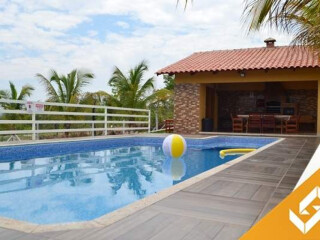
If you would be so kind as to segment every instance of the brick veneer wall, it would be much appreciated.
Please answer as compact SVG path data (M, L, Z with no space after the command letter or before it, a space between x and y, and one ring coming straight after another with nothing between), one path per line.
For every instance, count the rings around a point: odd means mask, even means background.
M299 109L300 115L311 115L315 117L317 116L317 90L289 90L287 92L289 96L290 102L294 102L299 104Z
M256 108L256 102L258 98L257 95L264 95L264 92L254 92L254 96L250 97L250 91L219 91L219 114L219 131L231 131L231 124L230 113L236 113L245 114L253 112L260 112L258 108ZM299 111L300 115L311 115L315 117L317 116L317 90L302 90L286 90L288 97L289 102L295 103L299 103Z
M200 117L200 84L175 84L174 108L174 125L176 133L185 134L195 134L199 132L200 128L199 115Z

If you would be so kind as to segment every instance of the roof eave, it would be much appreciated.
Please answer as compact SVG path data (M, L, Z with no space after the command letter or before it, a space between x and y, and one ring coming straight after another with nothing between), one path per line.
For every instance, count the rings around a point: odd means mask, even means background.
M264 70L274 70L293 69L314 68L320 68L320 64L319 66L315 66L309 65L311 66L294 66L276 67L257 68L243 68L231 69L213 70L200 70L186 71L180 70L182 71L171 71L161 70L157 72L156 71L157 76L165 74L173 75L178 74L182 74L187 73L192 74L204 72L216 72L214 73L221 72L242 71Z

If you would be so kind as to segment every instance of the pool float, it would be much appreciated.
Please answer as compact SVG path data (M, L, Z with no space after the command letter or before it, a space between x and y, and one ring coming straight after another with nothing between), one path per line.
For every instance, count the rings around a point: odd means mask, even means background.
M240 148L238 149L225 149L220 151L220 158L222 158L222 160L225 156L232 155L237 155L249 153L256 150L257 149L244 148Z

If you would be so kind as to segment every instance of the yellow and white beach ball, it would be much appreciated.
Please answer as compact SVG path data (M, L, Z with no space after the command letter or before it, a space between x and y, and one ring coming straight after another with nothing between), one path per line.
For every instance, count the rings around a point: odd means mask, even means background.
M163 142L162 147L164 153L167 157L178 158L182 157L185 153L187 149L187 145L185 140L181 135L175 134L173 134L166 137Z

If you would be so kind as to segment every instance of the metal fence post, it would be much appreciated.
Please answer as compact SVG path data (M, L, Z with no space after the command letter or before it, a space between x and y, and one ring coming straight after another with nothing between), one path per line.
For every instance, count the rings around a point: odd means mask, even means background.
M36 140L36 115L34 111L33 110L32 117L32 140Z
M151 112L149 109L148 114L149 114L148 117L148 133L152 132L151 131Z
M123 119L123 125L122 123L123 130L123 134L125 134L125 128L124 130L125 126L125 121Z
M36 123L36 130L40 130L40 128L39 125L40 127L39 123ZM36 133L36 140L39 140L39 133Z
M105 123L104 125L105 131L105 135L108 135L108 109L106 106L105 111L105 117L104 115L105 119Z

